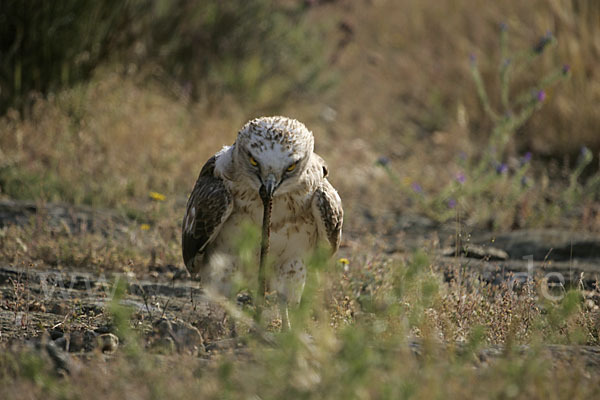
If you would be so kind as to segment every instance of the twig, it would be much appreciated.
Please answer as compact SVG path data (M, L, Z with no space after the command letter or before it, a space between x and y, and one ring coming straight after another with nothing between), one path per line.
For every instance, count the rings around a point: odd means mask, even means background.
M163 318L165 314L171 299L172 298L168 298L167 303L166 301L164 308L163 306L163 311L162 311L160 319L162 319Z
M142 285L140 283L140 289L142 293L142 298L143 298L146 309L149 315L151 324L153 324L153 317L152 313L148 304L148 297Z

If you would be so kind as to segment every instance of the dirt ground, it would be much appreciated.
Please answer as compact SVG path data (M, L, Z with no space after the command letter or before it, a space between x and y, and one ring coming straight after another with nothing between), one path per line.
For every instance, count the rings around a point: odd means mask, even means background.
M0 268L0 341L8 344L51 342L65 352L81 354L100 348L113 351L123 337L112 316L116 302L132 309L131 322L144 335L147 346L196 354L210 359L211 353L220 349L244 346L236 331L236 324L224 305L206 295L199 282L192 280L183 266L167 265L152 265L144 272L109 273L79 270L40 265L16 265L2 264ZM531 279L545 279L550 292L553 287L579 285L587 289L592 306L598 307L600 300L593 290L600 276L600 237L557 230L543 231L518 231L492 237L486 232L471 233L467 244L456 243L464 237L453 224L437 224L423 217L403 216L397 220L377 244L386 255L400 257L411 247L423 246L436 249L435 268L443 272L446 280L456 279L456 266L462 265L485 281L497 284L508 282L517 285ZM3 226L25 224L32 216L43 215L49 225L67 225L74 236L83 231L97 230L109 235L118 235L124 228L125 221L108 214L84 208L49 204L43 206L6 200L0 206L0 221ZM581 351L590 366L600 367L600 349L591 346L581 347L549 347L549 355L563 359ZM360 241L350 233L339 255L352 252ZM489 347L479 356L483 361L502 352ZM240 295L235 307L250 307L248 299ZM527 254L533 255L536 261L528 261ZM418 352L419 344L413 348Z

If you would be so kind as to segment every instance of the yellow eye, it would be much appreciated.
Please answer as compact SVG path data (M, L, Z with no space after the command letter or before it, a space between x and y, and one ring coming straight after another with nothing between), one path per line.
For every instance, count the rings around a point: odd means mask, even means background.
M291 172L296 168L296 164L298 163L295 163L291 164L287 169L286 168L287 172Z
M249 156L249 160L251 164L251 165L256 166L258 165L258 162L253 158L255 157Z

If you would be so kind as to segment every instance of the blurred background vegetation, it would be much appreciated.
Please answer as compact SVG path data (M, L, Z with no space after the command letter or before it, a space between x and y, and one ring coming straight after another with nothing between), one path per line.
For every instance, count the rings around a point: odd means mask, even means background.
M236 131L248 119L261 114L285 114L302 120L317 134L317 148L332 165L333 181L340 189L351 215L362 216L368 207L374 214L415 207L435 211L437 219L446 219L456 211L446 203L473 206L464 214L475 222L502 228L527 224L556 225L564 203L583 201L581 196L557 199L573 181L589 192L596 184L584 186L598 172L600 82L597 65L600 58L600 5L595 0L533 0L522 4L509 1L322 0L194 1L23 1L5 0L0 9L0 196L57 201L128 209L132 216L148 200L148 191L162 192L169 198L184 198L204 160L223 144L234 141ZM468 191L473 195L461 203L441 189L481 161L498 125L483 106L468 60L476 59L480 79L493 108L510 120L512 111L505 108L504 95L539 89L541 78L560 68L567 69L569 78L547 88L531 116L505 134L506 143L487 173L508 165L508 176L521 178L517 161L526 154L533 162L525 177L531 190L513 190L515 179ZM501 69L512 61L506 55L533 50L550 34L553 44L537 54L535 62L527 61L514 68L510 81L502 79ZM598 218L597 195L591 194L585 201L586 226L594 226ZM389 171L396 171L398 191L387 190L391 180L376 160L384 160ZM497 193L510 192L509 199L482 210ZM556 208L518 211L532 204L554 203ZM511 36L506 50L499 46L503 29ZM506 215L494 216L496 207L513 210ZM467 186L483 175L467 174ZM582 151L592 156L580 169ZM421 194L431 201L419 201Z
M278 90L279 97L290 90L298 90L313 80L320 58L318 41L314 40L314 33L302 25L302 7L294 6L287 7L263 0L250 2L242 1L114 1L100 2L67 0L56 3L41 0L29 2L9 0L1 4L2 71L0 112L6 112L8 107L24 108L30 105L29 94L33 91L46 94L88 79L95 68L103 64L117 63L128 69L141 70L173 81L184 94L196 99L202 94L211 98L227 93L239 95L244 99L253 100L260 96L266 82Z

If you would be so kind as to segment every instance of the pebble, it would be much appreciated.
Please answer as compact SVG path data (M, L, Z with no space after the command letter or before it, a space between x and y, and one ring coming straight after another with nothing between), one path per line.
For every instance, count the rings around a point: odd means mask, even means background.
M98 338L98 346L100 350L104 353L114 353L117 349L119 344L119 340L117 336L111 333L101 334Z
M172 344L168 344L164 341L169 339L173 342L179 352L188 351L195 353L204 351L204 346L203 339L198 329L187 322L181 321L171 321L165 318L162 318L155 323L155 334L157 345L165 344L169 349Z
M93 350L96 346L96 339L97 335L94 331L90 330L82 330L78 331L71 332L69 336L68 347L69 352L78 352L83 351L88 352Z

